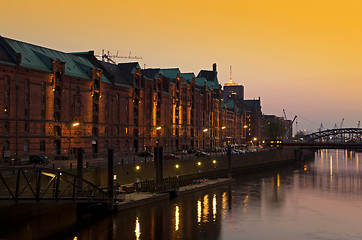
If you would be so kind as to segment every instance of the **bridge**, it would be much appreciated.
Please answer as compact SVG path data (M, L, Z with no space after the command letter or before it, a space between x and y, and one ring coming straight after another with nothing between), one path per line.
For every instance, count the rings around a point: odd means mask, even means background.
M304 148L315 148L319 149L324 148L331 148L338 149L336 148L345 149L362 149L362 128L341 128L339 129L330 129L317 132L309 134L303 137L303 141L295 142L284 142L279 144L282 146L292 146Z
M37 201L67 201L86 202L102 202L108 199L107 193L90 182L76 176L70 173L57 170L42 168L22 167L24 168L0 168L0 201L22 202Z

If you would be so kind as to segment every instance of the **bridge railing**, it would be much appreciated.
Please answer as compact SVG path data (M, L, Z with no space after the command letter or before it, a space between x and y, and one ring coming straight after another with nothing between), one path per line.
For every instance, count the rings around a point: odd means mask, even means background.
M44 200L54 200L91 201L101 201L107 199L106 193L93 184L72 174L52 169L38 168L5 168L0 170L0 200L12 200L16 201L25 200L33 200L37 201Z

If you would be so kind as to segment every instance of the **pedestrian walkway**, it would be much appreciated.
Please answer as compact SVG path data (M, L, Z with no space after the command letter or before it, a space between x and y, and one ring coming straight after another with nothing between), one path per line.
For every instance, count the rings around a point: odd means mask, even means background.
M125 195L124 199L121 201L116 201L114 208L115 211L119 211L128 209L155 202L166 200L170 199L170 193L161 193L139 192L135 192L131 193ZM186 194L191 193L202 190L219 185L229 183L233 181L233 179L227 178L223 178L219 179L204 181L200 181L200 183L182 187L179 188L175 196L180 196Z

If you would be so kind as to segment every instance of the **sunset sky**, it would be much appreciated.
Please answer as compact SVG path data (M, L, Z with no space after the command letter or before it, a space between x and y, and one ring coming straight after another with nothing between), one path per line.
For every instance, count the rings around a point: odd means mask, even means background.
M3 11L0 15L0 35L26 42L66 52L75 52L93 50L99 55L103 49L126 56L132 51L132 55L142 57L139 61L141 66L166 68L177 67L183 72L193 72L197 74L202 69L211 69L213 62L217 63L219 80L222 85L228 81L230 64L232 68L232 78L239 84L244 85L246 98L251 99L261 97L263 113L283 116L282 110L286 109L288 118L292 119L295 113L298 117L297 130L306 129L314 132L322 122L325 128L333 128L335 124L340 125L342 118L345 118L344 127L357 127L358 121L362 119L361 109L362 99L362 1L356 0L335 1L315 0L292 1L288 0L225 0L221 1L187 0L180 1L148 0L127 1L105 0L52 1L40 0L18 0L1 3Z

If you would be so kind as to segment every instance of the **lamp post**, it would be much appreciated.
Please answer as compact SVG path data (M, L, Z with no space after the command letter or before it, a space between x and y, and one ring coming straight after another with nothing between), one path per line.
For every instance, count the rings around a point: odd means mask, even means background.
M203 133L203 149L205 149L205 135L208 131L207 127L206 129L205 127L203 130L204 135Z
M72 128L73 127L78 127L80 124L80 122L76 121L74 122L70 122L69 124L69 128L68 143L69 143L68 148L68 159L70 159L71 142Z
M162 128L163 127L159 126L157 127L156 128L156 146L159 146L159 141L160 141L159 137L160 135L160 131Z

